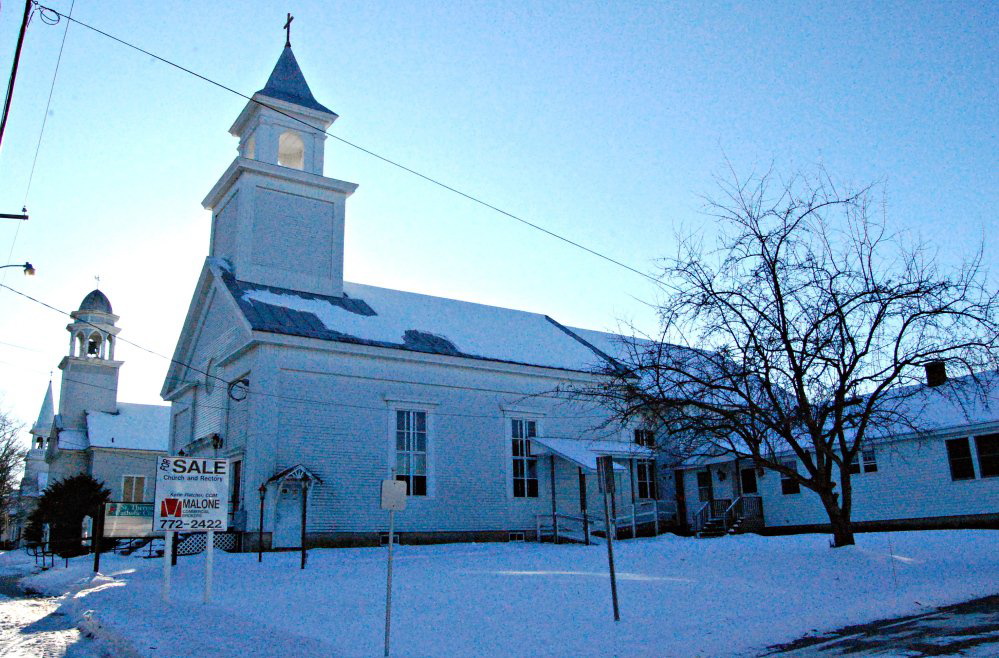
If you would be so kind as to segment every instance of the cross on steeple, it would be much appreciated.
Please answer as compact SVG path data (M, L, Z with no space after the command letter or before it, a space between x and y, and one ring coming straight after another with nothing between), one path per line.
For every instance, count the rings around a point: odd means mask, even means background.
M286 24L283 26L286 31L286 47L290 47L290 30L291 24L294 18L289 12L287 18Z
M96 288L98 288L99 290L100 280L100 276L95 274L94 279L96 283Z

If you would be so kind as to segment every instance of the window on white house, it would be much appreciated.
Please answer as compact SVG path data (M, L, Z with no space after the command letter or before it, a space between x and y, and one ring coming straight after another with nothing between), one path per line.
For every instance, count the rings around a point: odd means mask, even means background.
M640 446L652 448L656 447L656 443L654 431L645 429L634 429L634 443Z
M960 438L946 440L946 446L952 481L975 479L975 470L968 438Z
M411 496L427 496L427 412L414 410L396 410L396 479L407 483L407 494Z
M698 489L698 497L700 502L709 502L713 500L713 483L712 483L710 470L696 472L696 478Z
M644 499L658 499L655 460L638 460L636 464L637 474L638 497Z
M511 423L512 454L513 466L513 496L520 498L538 498L537 458L532 455L530 439L537 437L537 428L535 420L513 419Z
M781 473L781 490L783 495L790 495L800 493L800 484L790 476L784 473ZM783 461L781 464L797 473L797 462L793 461Z
M862 448L857 456L855 455L849 466L849 473L853 474L878 472L878 468L876 458L876 452L874 448Z
M976 446L978 457L980 477L984 478L989 477L995 477L999 476L999 434L991 434L975 437Z
M144 502L145 480L145 476L123 476L122 498L122 502L137 503Z

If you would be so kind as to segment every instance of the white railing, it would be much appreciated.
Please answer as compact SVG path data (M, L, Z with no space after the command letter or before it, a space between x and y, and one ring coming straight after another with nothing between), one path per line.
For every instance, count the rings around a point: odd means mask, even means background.
M602 533L605 538L609 532L612 538L617 539L618 528L630 527L632 532L631 536L635 538L638 525L655 523L655 534L659 534L664 523L673 523L676 518L676 503L665 501L648 500L624 506L608 528L603 515L589 513L585 516L578 514L548 514L536 514L536 530L538 539L549 538L556 536L579 541L585 541L587 534L591 540L597 539L596 533Z

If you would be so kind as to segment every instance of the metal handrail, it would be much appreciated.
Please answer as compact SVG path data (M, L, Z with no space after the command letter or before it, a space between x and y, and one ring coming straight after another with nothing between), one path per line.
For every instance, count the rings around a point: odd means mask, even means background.
M693 529L695 532L701 530L707 523L709 517L712 501L706 501L698 510L694 515L693 520Z

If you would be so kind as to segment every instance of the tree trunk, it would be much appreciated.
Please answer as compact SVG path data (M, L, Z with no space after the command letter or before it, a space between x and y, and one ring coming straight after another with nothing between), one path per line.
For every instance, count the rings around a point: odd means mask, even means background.
M836 548L855 544L853 529L849 511L841 508L835 494L829 493L820 495L822 502L829 517L833 536L833 547Z

